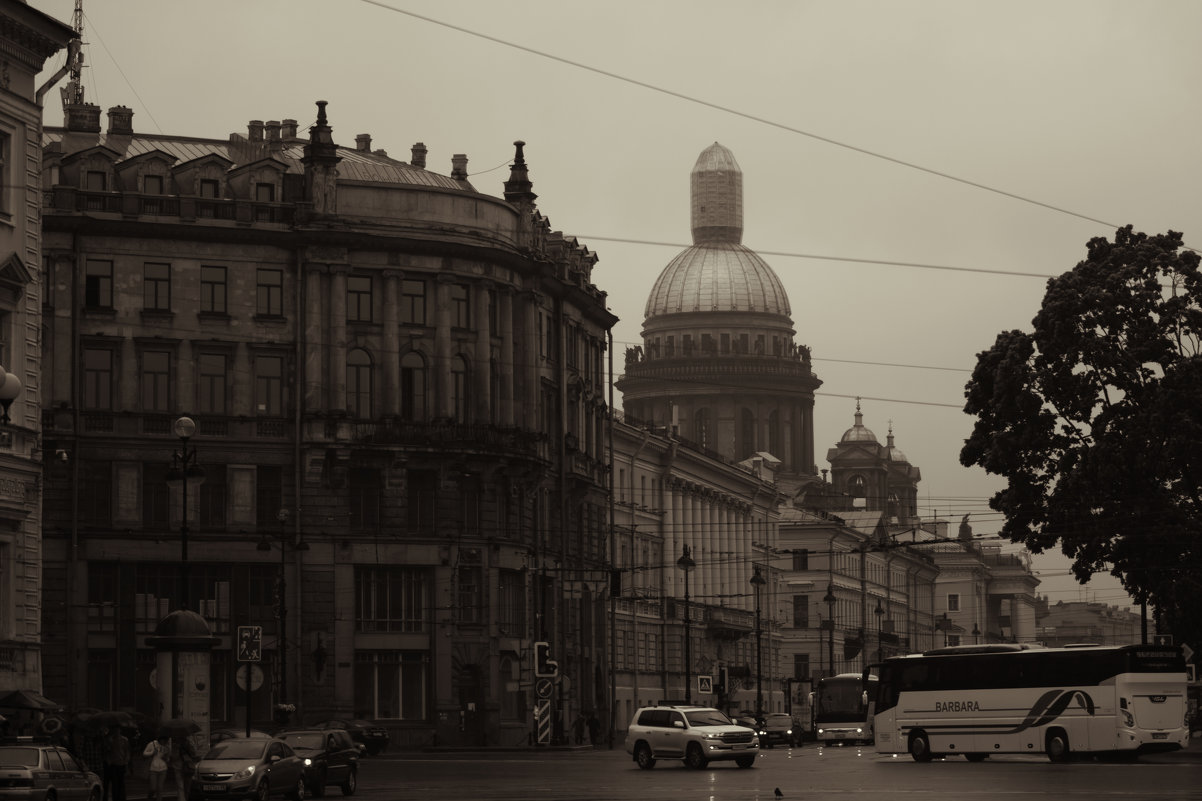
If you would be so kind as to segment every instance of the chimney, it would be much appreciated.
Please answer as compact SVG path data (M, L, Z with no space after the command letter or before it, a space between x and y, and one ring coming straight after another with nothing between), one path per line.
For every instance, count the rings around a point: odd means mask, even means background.
M100 120L100 106L93 104L73 104L65 107L66 126L67 130L72 132L95 133L100 133L101 129Z
M364 133L356 136L356 150L363 152L371 152L371 135Z
M297 138L298 124L296 119L283 119L281 127L281 137L286 140Z
M122 106L114 106L108 110L108 119L109 123L108 132L109 135L133 135L132 120L133 113L130 108Z
M451 178L459 180L466 180L468 176L467 170L468 158L465 154L454 154L452 158L452 169Z
M278 121L268 121L265 125L265 129L266 139L269 144L276 146L280 144L281 123Z
M427 149L423 142L416 142L411 149L411 165L423 169L426 167L426 161Z
M264 125L263 121L257 120L251 120L248 124L248 141L257 143L264 141Z

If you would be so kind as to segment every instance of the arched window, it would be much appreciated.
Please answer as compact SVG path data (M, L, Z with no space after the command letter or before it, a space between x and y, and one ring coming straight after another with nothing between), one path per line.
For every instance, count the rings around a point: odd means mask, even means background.
M408 421L424 421L427 416L427 372L425 362L421 354L411 351L401 357L401 404L400 413L401 419Z
M709 447L710 433L710 415L709 410L705 408L700 408L694 414L694 438L697 444L703 447Z
M452 380L451 387L451 413L452 419L458 422L468 422L468 367L466 359L462 356L457 356L452 359L451 376Z
M751 456L756 450L755 420L754 415L750 409L742 408L740 412L740 436L742 444L742 456L745 457Z
M356 348L347 353L346 366L346 395L347 411L351 417L359 419L372 419L372 366L370 357L365 350Z
M852 504L855 509L867 509L866 490L866 481L864 477L860 475L855 475L849 478L847 485L847 492L853 500Z

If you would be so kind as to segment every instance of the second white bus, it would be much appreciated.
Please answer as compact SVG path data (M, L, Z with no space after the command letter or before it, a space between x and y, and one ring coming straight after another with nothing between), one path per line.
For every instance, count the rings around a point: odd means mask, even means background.
M1185 663L1179 647L1142 645L1049 648L1021 645L954 646L890 659L866 668L862 682L867 694L872 671L878 680L872 695L876 748L880 753L908 753L919 763L946 755L962 754L972 762L995 754L1045 754L1051 761L1068 761L1073 754L1127 755L1180 749L1187 744Z

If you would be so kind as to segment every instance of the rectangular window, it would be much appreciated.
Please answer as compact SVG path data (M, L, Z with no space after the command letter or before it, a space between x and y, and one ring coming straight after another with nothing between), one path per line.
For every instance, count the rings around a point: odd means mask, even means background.
M430 587L427 569L420 567L389 565L390 566L356 566L355 579L355 630L362 632L386 632L419 633L426 632Z
M106 260L96 260L88 259L85 265L85 307L90 308L112 308L113 302L113 262Z
M373 320L372 307L372 279L367 276L349 276L347 282L347 321L369 323Z
M255 188L255 196L257 202L267 203L271 203L275 202L275 185L267 183L256 183Z
M456 573L456 603L457 621L461 624L479 624L485 619L484 610L485 601L482 584L482 568L476 564L461 564Z
M197 408L200 413L219 415L226 415L227 403L227 357L223 354L201 353L198 359L198 387Z
M205 464L205 480L199 485L199 525L206 530L220 530L226 527L226 505L227 499L226 466L219 464Z
M428 653L419 651L356 651L354 677L355 696L354 707L357 713L374 720L389 719L424 721L428 719L428 700L431 690L430 660Z
M170 264L148 263L144 265L144 308L148 310L161 311L169 311L171 307L170 278Z
M281 532L281 523L278 516L283 507L283 471L280 465L257 465L256 470L256 521L258 528L262 531Z
M260 268L257 272L257 314L267 316L283 316L282 295L283 274L281 270Z
M107 349L93 348L84 348L84 393L83 404L85 409L98 410L111 410L113 406L113 352Z
M208 199L216 199L220 197L220 181L213 179L201 179L199 183L200 197Z
M164 479L168 466L164 464L154 463L143 463L142 468L142 523L145 530L165 530L171 527L170 513L171 488Z
M227 313L227 271L225 266L202 266L200 279L201 295L201 302L200 311L208 313L221 314Z
M400 322L404 325L417 325L422 326L426 325L426 281L406 279L402 281L401 298Z
M809 554L808 549L795 549L792 554L792 571L805 571L809 570L808 561Z
M809 597L805 595L795 595L793 598L793 628L809 628Z
M88 632L115 632L117 623L119 572L117 563L91 561L87 562L88 599Z
M351 467L348 476L348 490L350 509L349 524L354 529L377 529L380 522L380 500L383 496L383 484L381 470L374 468Z
M957 593L949 593L947 596L947 612L960 612L960 595Z
M501 569L498 575L498 603L497 618L502 636L526 637L526 591L524 575L521 571Z
M795 653L793 665L793 678L798 681L803 681L810 678L810 658L809 654Z
M430 470L408 470L406 484L407 492L407 526L410 531L416 533L432 533L434 526L437 485L437 472Z
M111 526L112 492L112 463L108 462L83 461L80 466L79 487L79 518L88 525L101 528Z
M261 416L283 416L283 359L277 356L259 355L254 359L255 369L255 389L256 413Z
M449 288L451 307L451 322L453 327L466 329L471 328L470 317L469 286L461 284L451 284Z
M950 647L962 645L960 634L946 634L946 646Z
M85 187L86 191L98 192L107 191L107 173L103 171L88 170L85 176Z
M163 195L164 187L163 177L159 175L146 175L144 178L144 189L143 193L147 195Z
M142 354L141 395L143 412L167 412L171 410L170 395L170 353L159 351L147 351Z

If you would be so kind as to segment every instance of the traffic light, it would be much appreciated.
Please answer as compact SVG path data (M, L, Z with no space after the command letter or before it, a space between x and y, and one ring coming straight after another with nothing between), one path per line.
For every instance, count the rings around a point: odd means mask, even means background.
M557 661L550 658L551 652L549 643L544 641L534 642L535 656L534 669L536 677L555 677L558 673L558 665Z

